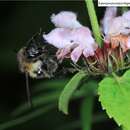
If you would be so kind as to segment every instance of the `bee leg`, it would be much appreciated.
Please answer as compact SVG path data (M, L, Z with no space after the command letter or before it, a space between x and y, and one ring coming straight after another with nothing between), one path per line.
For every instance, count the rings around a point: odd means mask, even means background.
M29 78L28 73L25 73L26 82L26 86L27 98L29 107L32 107L31 92L30 93L29 82Z

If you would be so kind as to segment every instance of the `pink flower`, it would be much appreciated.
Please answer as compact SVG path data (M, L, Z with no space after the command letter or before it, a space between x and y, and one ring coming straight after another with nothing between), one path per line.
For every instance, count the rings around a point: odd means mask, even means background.
M73 44L70 38L71 30L67 28L57 28L53 29L50 33L46 34L43 35L43 38L50 44L54 46L59 49L65 48L67 46L71 46Z
M126 11L128 12L124 12L122 16L127 19L130 20L130 11Z
M64 59L70 52L70 54L72 61L76 63L79 59L82 54L86 57L94 55L94 51L96 50L97 46L97 45L91 34L90 30L86 27L81 27L73 29L63 28L57 28L53 30L48 34L46 35L44 34L43 36L46 41L50 44L51 44L59 49L57 53L57 58L60 59Z
M130 12L129 11L125 13L121 16L116 17L117 8L115 7L110 7L106 8L106 11L104 17L102 21L103 27L103 31L107 38L108 37L115 36L121 34L126 35L130 33L130 20L129 22L130 18L129 19L130 14L129 14Z
M115 18L117 13L117 8L115 7L109 7L107 8L106 9L105 14L103 20L102 21L103 31L106 36L108 33L109 28L113 18Z
M75 13L68 11L63 11L57 14L58 15L52 14L51 19L52 23L57 27L64 28L73 28L71 29L76 28L77 28L82 26L77 19L77 15Z
M113 18L109 28L108 35L115 36L121 34L122 34L126 35L130 33L130 21L121 16L118 17L114 18Z
M82 54L85 58L86 58L90 56L93 56L95 51L97 48L98 47L96 43L95 42L94 38L93 38L90 29L80 24L78 20L77 22L77 17L75 13L68 11L63 11L54 16L54 13L51 17L51 20L57 28L56 28L49 33L48 34L44 34L43 37L48 43L58 48L58 50L56 54L57 58L62 60L66 57L70 57L72 60L72 61L76 63L79 59Z
M94 54L94 52L97 48L97 44L96 44L94 39L91 34L90 30L86 27L82 27L77 29L76 29L72 31L72 38L75 43L78 43L78 46L72 51L71 56L72 61L76 63L79 59L82 54L87 58L87 57L95 55Z
M120 45L124 52L128 50L129 48L129 43L130 45L129 41L130 37L129 39L130 27L130 11L126 12L121 16L116 17L116 13L114 8L110 7L108 8L107 8L102 22L103 24L103 29L105 36L105 41L106 43L110 43L112 44L112 48L115 48L119 46Z

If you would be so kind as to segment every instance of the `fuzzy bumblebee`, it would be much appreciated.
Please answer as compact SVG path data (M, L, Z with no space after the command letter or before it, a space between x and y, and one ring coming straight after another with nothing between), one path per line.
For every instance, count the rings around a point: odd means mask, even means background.
M29 75L30 77L35 78L49 78L53 77L53 75L56 71L58 67L58 65L57 61L55 57L49 53L47 47L49 47L45 45L42 40L41 33L37 33L31 38L33 39L29 40L28 45L25 47L21 48L17 54L18 64L19 62L19 68L22 73L25 73ZM50 49L51 49L50 45L49 48Z

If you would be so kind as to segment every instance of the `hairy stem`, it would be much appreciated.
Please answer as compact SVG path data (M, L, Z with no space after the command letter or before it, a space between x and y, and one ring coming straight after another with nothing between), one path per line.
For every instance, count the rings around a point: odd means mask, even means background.
M97 18L94 6L93 1L94 0L85 0L88 12L91 24L94 36L98 45L101 47L102 45L102 40L100 32L100 30Z

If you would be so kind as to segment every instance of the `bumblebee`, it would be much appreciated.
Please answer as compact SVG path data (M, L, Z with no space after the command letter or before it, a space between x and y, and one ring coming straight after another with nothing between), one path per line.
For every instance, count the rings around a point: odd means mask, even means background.
M45 78L50 78L61 75L62 73L62 76L66 75L66 74L75 72L75 69L71 68L65 67L64 63L57 60L56 55L57 48L56 48L49 44L43 41L42 33L41 31L37 33L27 42L27 45L23 47L19 50L17 54L17 58L19 66L20 71L25 74L26 81L26 85L27 99L30 107L32 107L31 92L30 93L29 82L29 77L36 79Z
M52 52L55 52L56 48L48 44L44 43L41 31L40 33L38 32L27 42L27 46L24 47L19 50L17 54L17 59L19 64L19 68L22 73L25 73L29 75L30 77L38 79L41 78L49 78L53 77L58 67L58 62L56 58L54 53Z

